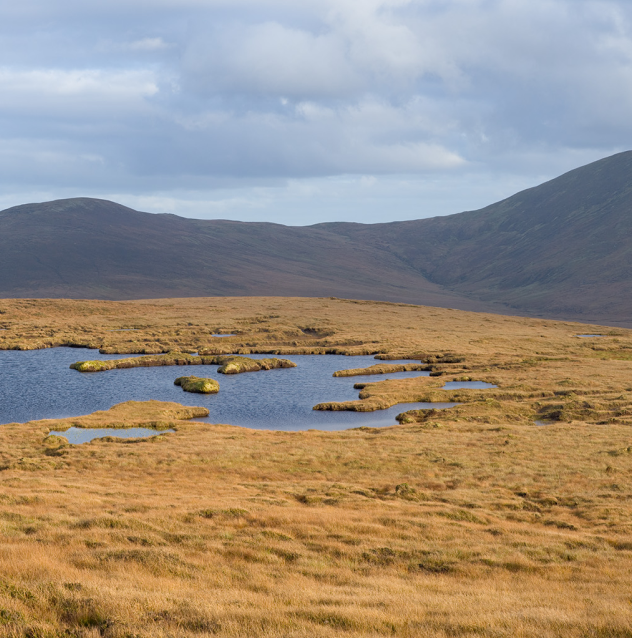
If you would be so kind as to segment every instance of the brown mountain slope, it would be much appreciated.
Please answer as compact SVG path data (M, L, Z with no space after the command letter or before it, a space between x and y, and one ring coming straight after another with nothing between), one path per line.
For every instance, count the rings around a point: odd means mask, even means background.
M590 164L483 209L446 217L371 225L340 223L320 224L309 227L288 227L276 224L194 220L175 216L141 213L108 201L83 198L20 206L0 212L0 297L134 298L231 295L333 296L406 302L464 309L575 319L586 322L632 326L632 151Z
M345 224L325 224L316 226L365 244L390 250L430 280L451 290L486 301L507 304L520 312L555 317L567 317L585 321L629 323L632 319L632 152L625 152L572 171L540 186L525 191L482 210L429 219L373 225Z
M16 207L0 212L0 297L56 297L119 299L188 296L265 295L302 296L338 296L408 302L475 310L493 310L494 306L443 290L390 252L373 248L325 230L272 224L193 220L172 215L157 215L139 212L105 200L78 198Z

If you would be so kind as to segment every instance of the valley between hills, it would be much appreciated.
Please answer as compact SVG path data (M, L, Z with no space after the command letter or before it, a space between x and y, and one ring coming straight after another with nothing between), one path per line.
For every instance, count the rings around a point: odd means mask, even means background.
M0 427L0 636L154 637L233 636L427 636L622 637L631 635L632 517L632 331L621 328L394 303L324 298L250 297L246 296L129 301L0 299L0 352L75 346L78 360L90 359L88 347L112 354L186 357L192 352L257 354L344 353L354 369L354 355L377 355L376 365L402 358L429 368L433 376L382 381L379 375L361 379L358 400L344 409L378 409L398 403L452 401L462 404L446 410L406 410L393 427L301 432L264 431L195 421L200 412L171 402L128 402L91 415L8 424ZM145 425L175 431L146 439L99 439L76 447L49 431L94 426L114 428ZM443 390L444 382L462 379L484 380L497 388ZM173 368L174 379L193 368ZM116 375L116 369L91 374ZM214 340L215 333L235 335Z

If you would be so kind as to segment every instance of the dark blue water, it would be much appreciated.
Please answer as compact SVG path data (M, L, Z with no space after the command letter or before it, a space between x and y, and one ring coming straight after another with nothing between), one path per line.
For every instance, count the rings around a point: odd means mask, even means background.
M285 357L297 363L297 367L232 375L217 374L217 366L182 366L124 369L93 373L82 373L69 369L70 364L79 360L103 360L121 358L123 355L103 355L94 350L71 348L56 348L32 351L0 351L0 423L21 422L38 419L77 416L108 409L115 404L130 400L142 401L152 399L177 402L186 405L207 407L211 412L209 418L196 420L236 425L259 429L290 430L322 429L337 430L363 426L378 427L396 424L395 415L410 409L450 407L455 404L401 404L386 410L367 413L353 412L324 412L311 410L319 402L357 400L359 392L353 388L354 382L380 381L390 378L406 378L428 375L422 372L407 372L361 377L335 378L331 375L337 370L366 367L378 363L372 356L351 357L336 355L293 355ZM220 382L220 392L215 395L188 394L172 383L177 377L188 375L214 378Z
M145 438L175 431L171 429L165 430L158 430L146 428L122 428L118 429L108 428L94 428L88 429L72 427L64 431L51 431L50 434L60 436L66 438L70 444L74 445L86 443L99 438L111 437L127 439L130 438Z

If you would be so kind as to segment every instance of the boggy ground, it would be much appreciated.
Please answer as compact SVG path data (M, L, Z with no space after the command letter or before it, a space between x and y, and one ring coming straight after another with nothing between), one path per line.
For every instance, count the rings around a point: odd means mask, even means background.
M87 338L97 345L128 352L148 345L152 331L177 344L174 349L229 348L229 339L245 350L325 349L415 356L442 376L363 383L364 401L400 402L402 398L464 401L452 410L405 414L397 427L336 432L271 432L194 422L195 412L172 403L129 403L91 417L0 426L0 636L382 636L632 636L632 541L632 338L620 328L601 340L578 339L576 333L610 332L608 328L426 308L336 300L214 299L135 303L0 301L3 347L53 345L58 338L75 345ZM96 424L102 426L148 426L176 429L176 433L128 442L110 439L72 447L47 431ZM498 383L498 389L443 391L444 381L466 377ZM139 333L106 333L112 327L128 327L133 313L147 324ZM216 347L204 329L242 330ZM554 422L542 428L533 424L536 415Z

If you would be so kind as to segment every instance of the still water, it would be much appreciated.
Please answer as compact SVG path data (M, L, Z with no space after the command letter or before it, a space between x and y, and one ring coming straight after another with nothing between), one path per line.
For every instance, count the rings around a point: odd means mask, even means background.
M231 375L217 374L217 366L182 366L124 369L93 373L82 373L69 369L70 364L79 360L103 360L121 358L127 355L103 355L95 350L72 348L56 348L32 351L0 351L0 423L21 422L38 419L77 416L108 409L115 404L130 400L142 401L152 399L177 402L186 405L208 407L211 416L195 420L236 425L252 428L294 431L311 429L338 430L362 426L379 427L396 424L395 415L410 409L453 407L453 403L431 404L399 404L387 410L366 413L313 411L312 407L319 402L357 400L359 392L353 388L354 383L427 376L426 372L407 372L360 377L336 378L331 375L337 370L366 367L380 363L371 356L313 355L292 355L284 357L296 362L298 367ZM220 384L220 392L215 395L191 394L172 384L175 378L186 375L215 378ZM256 359L271 355L250 355Z

